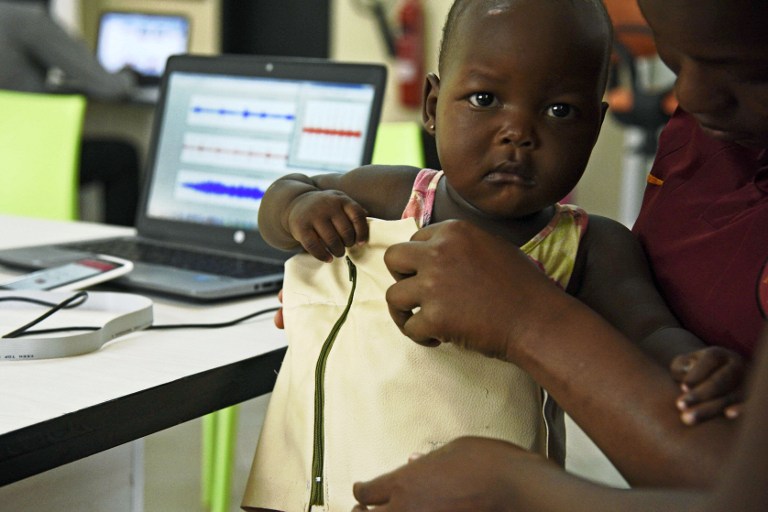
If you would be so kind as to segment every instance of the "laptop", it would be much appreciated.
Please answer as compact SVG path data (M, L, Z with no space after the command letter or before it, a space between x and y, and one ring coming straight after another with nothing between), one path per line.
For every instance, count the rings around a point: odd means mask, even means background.
M163 79L149 147L148 163L136 221L137 235L101 241L0 250L0 263L18 268L45 268L101 253L129 259L135 264L132 272L112 282L124 287L197 300L214 300L275 291L282 285L283 263L293 254L270 247L259 235L257 217L262 195L273 181L295 171L308 175L347 171L370 162L381 110L387 69L379 64L342 63L323 59L234 55L205 56L179 55L169 58ZM167 248L180 252L169 261L164 260Z
M172 55L187 53L189 47L190 31L189 19L185 15L114 11L107 11L100 15L95 47L96 57L103 67L111 72L116 72L126 67L132 68L138 75L138 86L134 94L136 100L156 101L159 94L159 86L168 58Z

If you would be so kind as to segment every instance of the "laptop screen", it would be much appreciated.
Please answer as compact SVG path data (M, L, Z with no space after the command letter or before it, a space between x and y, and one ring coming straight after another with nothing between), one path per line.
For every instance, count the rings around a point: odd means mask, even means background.
M203 73L173 71L167 77L161 125L157 126L157 144L145 211L149 218L193 223L242 230L256 230L258 209L265 190L279 177L296 172L309 175L350 170L367 162L370 157L370 132L377 124L381 91L373 84L255 76L232 76Z
M169 56L186 52L188 48L189 36L189 22L186 17L178 15L155 14L132 12L104 12L100 18L96 47L97 60L110 72L115 72L129 65L142 76L159 78L162 74Z

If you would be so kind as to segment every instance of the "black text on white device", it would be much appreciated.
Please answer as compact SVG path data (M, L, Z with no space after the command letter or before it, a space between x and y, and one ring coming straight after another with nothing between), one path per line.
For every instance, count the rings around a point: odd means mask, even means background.
M59 291L78 290L116 278L129 272L134 267L131 261L105 255L85 258L69 263L33 272L11 281L0 284L0 289L25 290L55 290Z

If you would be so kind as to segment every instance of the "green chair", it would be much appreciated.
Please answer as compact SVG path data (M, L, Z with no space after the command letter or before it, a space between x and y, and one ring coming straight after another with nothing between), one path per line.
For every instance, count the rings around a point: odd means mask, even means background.
M202 502L204 507L211 512L227 512L229 508L231 483L233 470L238 410L236 405L208 414L202 418L202 465L201 484Z
M86 104L85 97L78 95L60 95L0 90L0 213L52 219L73 220L78 218L78 174L81 137Z
M424 167L425 163L424 151L421 136L421 125L416 122L384 122L379 125L372 158L372 163L382 165L410 165L418 167Z

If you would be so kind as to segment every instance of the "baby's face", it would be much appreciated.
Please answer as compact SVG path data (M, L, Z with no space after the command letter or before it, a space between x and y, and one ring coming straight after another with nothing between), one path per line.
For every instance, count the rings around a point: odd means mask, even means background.
M572 12L562 13L562 7L570 2L531 1L513 2L512 7L477 14L467 13L456 28L454 45L438 85L431 90L437 97L434 118L439 155L449 186L470 204L493 218L515 218L536 212L565 196L581 177L599 132L603 117L602 86L605 46L598 34L585 43L583 30Z
M768 148L768 27L768 9L762 1L728 0L641 0L639 4L654 32L659 55L678 76L675 86L675 92L681 106L696 118L708 134L716 138L759 148Z

